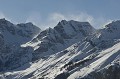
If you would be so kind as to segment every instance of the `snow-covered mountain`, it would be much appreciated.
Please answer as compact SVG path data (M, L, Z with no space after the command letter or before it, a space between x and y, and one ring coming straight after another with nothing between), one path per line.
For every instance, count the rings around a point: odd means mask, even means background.
M87 22L82 22L72 21L74 20L68 21L63 20L57 24L54 28L49 28L43 31L35 38L31 41L24 45L21 46L29 46L33 47L35 52L33 54L34 58L33 56L33 60L35 60L42 57L46 57L53 54L57 52L59 52L73 44L83 39L87 36L94 33L95 31L95 29Z
M0 79L120 79L120 21L114 21L107 25L102 29L96 29L93 27L87 22L79 22L71 20L71 21L62 20L62 21L57 24L54 28L49 28L40 32L37 27L33 26L33 24L29 23L23 24L19 24L15 25L7 21L9 24L5 25L9 27L12 26L16 29L17 29L15 32L16 36L11 38L13 39L17 37L18 41L16 42L10 41L12 42L8 43L6 42L8 41L9 42L9 36L6 40L5 42L3 37L7 36L7 34L13 34L13 32L9 31L6 35L1 29L0 45L4 48L0 48L1 57L0 58L0 68L1 72L0 75ZM19 40L26 38L28 39L22 42L20 41ZM18 33L18 30L22 30L22 35ZM7 46L3 44L9 44L10 46ZM4 23L0 21L0 25ZM32 34L28 32L32 30Z
M25 47L27 48L21 47L21 44L23 44L33 39L35 35L36 36L40 31L40 29L31 23L24 23L18 24L16 25L4 19L0 19L0 71L8 70L16 68L20 66L24 63L26 63L26 62L31 60L33 58L29 56L31 55L32 57L32 52L30 51L34 50L30 47Z
M5 43L18 44L23 44L29 41L40 32L40 29L31 23L24 23L18 24L16 25L4 19L0 19L0 34L2 38L3 36Z

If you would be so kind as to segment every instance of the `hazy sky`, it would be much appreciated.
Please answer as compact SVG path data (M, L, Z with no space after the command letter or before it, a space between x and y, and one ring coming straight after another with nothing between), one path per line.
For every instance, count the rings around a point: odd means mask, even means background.
M116 20L120 18L120 0L0 0L0 18L4 18L4 17L11 21L15 23L27 22L31 21L35 24L39 26L39 27L44 29L47 27L52 27L56 25L58 21L63 20L61 19L72 20L70 19L81 21L89 21L94 27L98 28L100 27L106 23L110 22L112 20Z

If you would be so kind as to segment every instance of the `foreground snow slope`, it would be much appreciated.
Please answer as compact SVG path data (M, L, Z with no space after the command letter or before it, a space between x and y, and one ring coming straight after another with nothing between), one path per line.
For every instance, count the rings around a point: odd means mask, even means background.
M68 77L68 79L75 79L83 77L91 73L91 72L100 70L108 65L111 65L114 61L115 60L120 59L120 58L118 58L116 57L120 55L120 50L119 46L120 48L120 43L117 44L112 47L100 52L97 52L100 54L98 55L94 58L93 62L89 62L91 63L87 62L90 63L86 66L78 70Z
M72 79L81 78L86 76L92 72L94 71L98 71L106 67L115 63L116 62L114 61L119 59L120 51L119 53L120 47L119 49L120 43L116 44L113 46L107 49L100 51L102 50L97 50L97 48L95 48L87 42L82 43L82 41L71 46L63 51L57 53L52 55L46 59L41 59L37 62L32 63L30 67L25 70L20 71L16 71L21 69L23 68L19 68L14 71L16 72L8 72L3 75L8 75L8 79L12 78L19 79L26 79L30 77L32 79L42 78L43 77L49 79L53 79L58 75L62 73L67 74L68 72L69 76L68 79ZM68 66L64 66L68 63L72 61L73 63L71 64L66 65ZM27 66L22 66L25 67ZM57 78L60 79L62 78Z

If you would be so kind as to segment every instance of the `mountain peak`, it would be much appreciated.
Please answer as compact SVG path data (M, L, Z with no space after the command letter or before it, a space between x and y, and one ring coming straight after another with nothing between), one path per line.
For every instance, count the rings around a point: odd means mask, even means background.
M22 27L35 27L33 26L38 27L31 22L27 22L29 23L21 23L17 24L17 26Z
M72 20L69 21L63 20L57 24L54 28L55 30L64 35L62 35L62 36L67 34L71 36L72 35L76 34L76 32L82 32L83 35L88 35L93 33L95 29L93 29L95 28L91 26L89 22L80 22Z
M61 20L61 22L60 23L64 25L68 23L69 22L65 20Z
M7 20L5 18L1 18L0 20Z
M65 21L67 20L62 20L56 25L62 25L63 26L69 24L79 24L85 26L83 25L87 25L91 26L89 22L81 22L73 20Z
M120 28L120 20L115 20L117 21L113 21L105 26L105 28L101 29L99 29L100 31L99 30L100 34L100 38L105 39L120 39L120 34L119 36L120 32L119 30Z
M2 24L10 26L11 25L12 25L14 24L4 18L3 18L1 19L0 20L0 26Z
M104 27L108 28L114 28L112 27L116 28L120 28L120 20L115 20L117 21L113 21Z

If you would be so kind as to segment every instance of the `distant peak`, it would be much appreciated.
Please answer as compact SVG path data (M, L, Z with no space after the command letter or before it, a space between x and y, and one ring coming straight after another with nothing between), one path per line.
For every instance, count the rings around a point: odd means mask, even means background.
M90 25L90 23L88 22L81 22L73 20L65 21L67 20L62 20L56 25L64 25L72 23L78 23L82 25Z
M69 21L63 20L61 20L61 23L67 23Z
M90 23L86 21L87 22L83 22L72 20L71 20L67 22L74 23L78 23L85 24L89 24L90 26Z
M4 19L6 18L2 18L1 20L0 18L0 25L6 25L8 27L9 26L13 26L14 24L10 22L11 21Z
M56 25L65 25L69 22L68 21L64 20L62 20Z
M27 22L29 23L21 23L17 24L17 26L22 27L34 27L32 26L36 27L38 27L31 22Z
M1 18L0 20L7 20L5 18Z
M112 21L113 23L116 22L120 22L120 20L116 20Z
M20 23L16 25L27 25L25 24L29 25L33 25L33 23L32 22L29 22L25 23Z
M31 26L36 26L31 22L29 22L27 23L25 24Z
M0 21L3 22L9 22L12 23L4 18L1 18Z
M117 21L113 21L105 26L105 28L110 28L114 27L118 28L119 27L120 29L120 20L115 20Z

